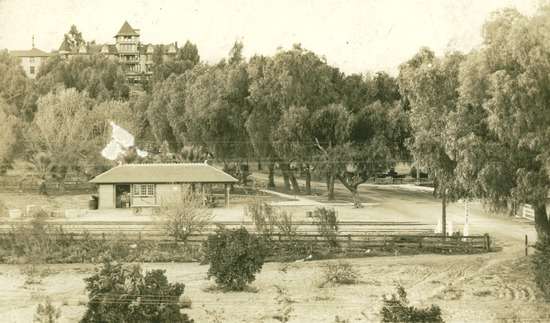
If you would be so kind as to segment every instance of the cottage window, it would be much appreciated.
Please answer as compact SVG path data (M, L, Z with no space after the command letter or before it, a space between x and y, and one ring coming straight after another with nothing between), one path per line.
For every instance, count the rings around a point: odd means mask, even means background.
M30 74L35 74L35 67L34 66L30 66Z
M134 184L133 187L133 194L134 196L143 197L153 197L155 194L155 185L153 184Z

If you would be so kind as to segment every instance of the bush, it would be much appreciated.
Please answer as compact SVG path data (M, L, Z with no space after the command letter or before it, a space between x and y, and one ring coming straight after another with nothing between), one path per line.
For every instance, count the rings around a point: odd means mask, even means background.
M533 259L533 268L535 276L535 281L537 285L542 292L546 300L550 300L550 240L543 240L536 243L536 250Z
M185 286L181 283L169 283L163 270L152 270L143 275L139 265L125 266L119 263L107 261L97 274L85 279L89 299L86 312L81 322L85 323L100 322L180 322L184 323L193 322L186 314L180 313L179 298L183 294Z
M260 199L255 199L252 203L248 204L245 210L245 216L249 217L252 221L255 227L257 233L262 234L269 237L273 234L275 227L275 211L272 206L266 203Z
M265 251L263 243L256 236L249 234L246 228L242 227L234 230L228 230L223 228L219 228L214 235L210 235L206 243L206 261L211 264L208 273L208 277L215 277L218 285L225 289L239 291L244 289L247 284L255 280L255 274L259 272L263 265L265 257Z
M256 232L268 237L270 237L274 234L276 230L282 235L288 238L288 240L292 240L296 234L296 228L294 224L292 214L286 211L279 211L275 209L270 205L260 199L256 199L254 202L247 205L245 212L246 216L250 218L255 226Z
M312 214L312 217L315 225L317 226L319 234L327 241L330 247L337 247L338 245L336 240L338 233L338 218L336 210L327 208L321 207L315 209Z
M323 277L322 281L319 285L320 289L328 284L336 285L349 284L354 284L358 282L359 274L353 267L349 262L341 262L335 263L330 263L324 268L323 273Z
M35 313L34 318L34 322L39 323L56 323L61 316L61 310L52 305L50 299L47 297L43 304L39 304Z
M186 242L190 235L196 233L201 233L207 226L211 224L212 216L211 212L204 207L202 198L196 194L188 192L166 200L161 202L161 207L156 210L156 214L160 215L165 221L165 232L170 236L174 238L175 242L180 241Z
M408 322L412 323L417 322L424 322L437 323L444 322L441 316L441 309L436 305L432 305L428 308L420 309L413 306L409 306L409 303L406 292L402 286L397 286L397 295L393 294L390 298L383 297L383 307L381 311L382 322Z

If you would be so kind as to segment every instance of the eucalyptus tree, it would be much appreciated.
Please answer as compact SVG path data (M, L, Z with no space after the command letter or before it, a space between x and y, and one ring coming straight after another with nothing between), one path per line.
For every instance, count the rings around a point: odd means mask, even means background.
M17 146L21 144L20 140L20 134L18 130L21 121L14 116L5 112L9 109L9 105L0 98L0 129L3 129L0 132L0 175L5 173L6 170L11 166L17 150Z
M453 133L449 131L449 116L457 110L458 103L459 73L459 67L464 58L463 54L451 53L442 58L435 57L434 53L428 49L424 48L410 60L400 66L399 83L401 94L406 97L410 105L410 124L412 136L410 143L410 149L414 158L420 166L428 171L435 184L435 194L441 198L442 204L442 220L443 234L446 235L446 206L448 201L458 199L462 191L456 183L455 169L457 165L457 149L452 145Z
M31 120L35 107L35 100L32 100L32 82L26 77L25 73L20 64L18 58L11 55L5 50L0 50L0 99L6 103L9 107L4 107L4 112L8 114L13 115L23 120Z
M250 146L245 125L248 118L249 110L248 96L249 80L245 62L240 53L242 47L241 43L236 43L233 48L227 61L223 60L216 65L204 67L195 75L189 79L187 93L185 100L186 108L186 123L187 137L194 143L203 147L216 159L224 163L226 169L236 167L241 168L248 160Z
M465 153L457 166L468 170L477 179L473 186L481 197L493 205L513 209L522 203L532 204L535 212L535 222L539 239L547 239L550 235L550 226L546 210L546 203L550 187L550 109L548 103L550 99L550 7L541 7L533 17L527 17L512 9L508 9L495 13L483 28L484 43L480 50L471 54L462 66L460 76L460 99L465 108L478 117L477 125L486 131L472 134L463 146Z
M300 191L294 172L292 164L309 164L310 160L302 160L304 156L282 155L290 151L275 147L274 135L284 113L292 107L305 107L310 114L328 104L334 103L339 100L338 85L342 77L340 72L327 64L325 60L320 58L312 52L304 49L299 45L295 45L291 50L280 51L272 57L257 57L252 59L250 65L250 100L252 108L251 117L247 123L250 137L269 141L269 143L263 143L261 148L267 148L264 152L270 163L277 162L282 171L285 184L285 189L290 190L291 182L295 193ZM280 140L285 137L278 136L277 145L285 144ZM310 167L306 167L306 172L310 172ZM260 147L256 141L255 147ZM267 123L267 128L263 126ZM290 161L300 161L294 163Z

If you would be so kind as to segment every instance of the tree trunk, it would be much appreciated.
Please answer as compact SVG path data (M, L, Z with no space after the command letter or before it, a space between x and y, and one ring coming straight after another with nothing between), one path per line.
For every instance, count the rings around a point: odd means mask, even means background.
M327 190L328 200L330 201L334 200L335 196L334 195L334 183L335 179L333 174L330 172L328 172L327 175Z
M273 189L275 188L274 175L274 164L273 162L269 162L268 167L269 172L268 177L268 186L267 184L268 189Z
M363 206L359 198L358 192L358 188L360 184L364 183L366 180L357 179L350 183L343 177L339 175L337 177L340 182L352 193L352 198L354 206L354 208L362 208Z
M306 193L307 195L311 195L311 173L309 164L306 164L305 167L305 187Z
M447 200L446 193L446 189L443 189L442 200L442 232L444 239L446 238L447 234L446 215L446 206Z
M291 189L289 171L289 165L286 163L281 163L279 164L283 175L284 185L284 190L288 193Z
M289 170L289 175L291 182L293 190L295 194L300 194L300 189L299 184L294 174L294 172L293 170Z
M356 186L351 190L353 202L354 204L354 208L362 208L363 206L359 198L358 193L358 187Z
M257 161L257 167L258 171L262 171L262 165L261 161Z
M537 237L539 242L547 241L550 237L550 223L547 214L546 206L544 201L532 205L533 206L535 215L535 226L537 233Z

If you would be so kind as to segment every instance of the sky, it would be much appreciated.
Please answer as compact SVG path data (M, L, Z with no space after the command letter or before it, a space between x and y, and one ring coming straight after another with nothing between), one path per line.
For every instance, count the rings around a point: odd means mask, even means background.
M169 43L177 41L181 45L187 40L197 44L202 61L216 62L227 55L234 42L238 40L244 42L244 55L249 57L255 54L272 55L279 48L291 48L293 44L301 43L303 47L325 57L328 63L339 68L347 74L383 71L395 74L399 65L411 57L423 46L429 47L439 54L453 50L468 51L481 45L481 26L493 11L506 7L514 7L524 14L533 14L538 0L222 0L157 0L153 1L137 0L0 0L0 48L14 49L30 49L34 34L36 47L47 51L57 49L72 24L76 25L87 41L95 40L99 43L114 43L113 37L126 19L132 27L141 30L141 40L145 43Z

